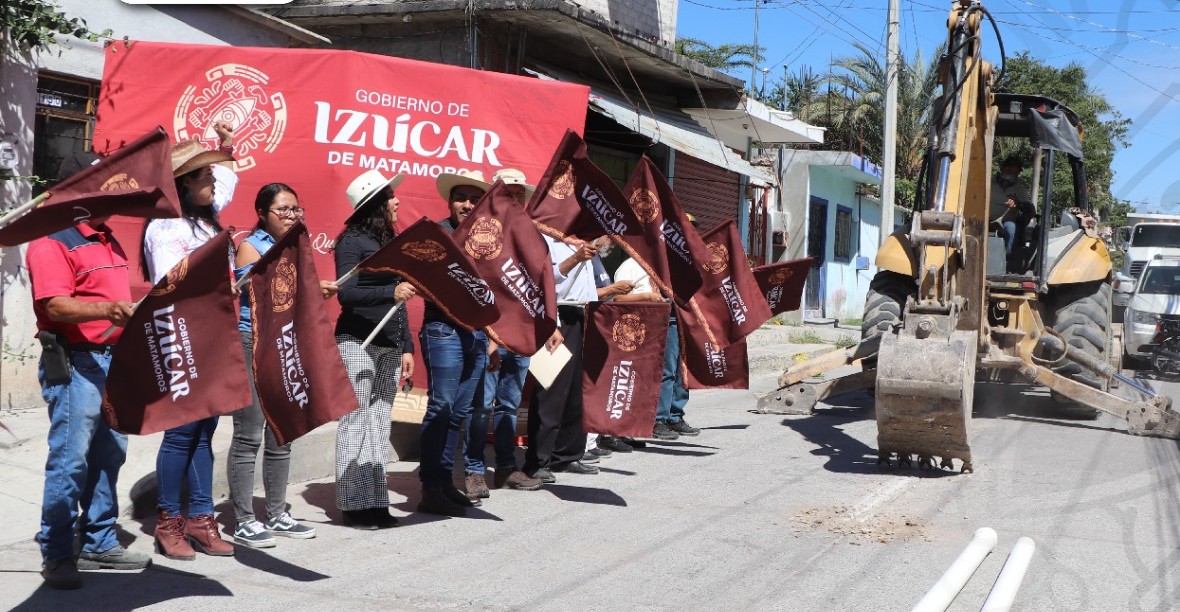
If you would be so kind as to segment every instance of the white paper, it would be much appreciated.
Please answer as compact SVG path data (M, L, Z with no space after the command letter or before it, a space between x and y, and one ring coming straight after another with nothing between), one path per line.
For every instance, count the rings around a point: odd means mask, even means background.
M547 388L551 385L567 363L572 358L572 354L565 345L561 343L554 352L550 353L547 347L543 347L530 358L529 372L543 388Z

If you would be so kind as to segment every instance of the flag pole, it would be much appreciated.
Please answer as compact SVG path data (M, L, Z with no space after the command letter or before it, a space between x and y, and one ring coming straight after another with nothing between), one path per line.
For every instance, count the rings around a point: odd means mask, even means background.
M119 326L112 324L99 336L99 340L105 340L111 336L116 330ZM132 306L132 314L139 307L147 296L146 294Z
M360 271L358 267L355 267L333 282L338 286L358 275Z
M10 211L4 216L0 218L0 229L5 227L16 221L30 211L49 198L50 193L46 192L26 203Z
M377 335L389 321L404 302L398 300L377 325L364 341L361 346L361 350L363 350L374 340Z

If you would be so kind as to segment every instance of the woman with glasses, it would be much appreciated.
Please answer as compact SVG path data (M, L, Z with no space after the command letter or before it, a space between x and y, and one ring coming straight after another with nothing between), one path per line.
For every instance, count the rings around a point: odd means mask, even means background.
M445 306L427 300L424 313L422 330L419 335L428 382L428 404L420 432L421 460L419 471L424 493L417 508L419 512L453 516L464 515L466 508L481 504L479 495L468 495L455 488L451 477L461 428L472 411L477 389L483 385L482 376L488 362L488 340L483 331L467 331L446 313ZM439 175L436 184L439 194L447 201L449 216L438 223L452 233L471 212L480 198L490 187L480 171L455 174L445 173Z
M342 309L335 328L336 342L359 403L359 408L341 418L338 423L335 460L336 502L346 526L366 530L394 527L398 520L390 515L386 472L390 445L391 411L399 380L411 378L414 370L413 347L406 310L403 306L379 331L367 347L361 346L395 304L409 300L416 294L415 287L394 273L362 272L339 287L338 299ZM406 176L403 172L386 179L378 170L369 170L352 181L346 194L354 210L345 222L345 229L337 239L334 254L337 276L342 276L394 238L399 200L394 191Z
M234 509L236 524L233 537L235 542L253 548L268 548L276 545L275 536L302 539L315 538L316 530L293 519L287 511L286 495L290 461L291 445L279 445L272 430L267 426L255 387L252 363L253 346L252 315L248 292L241 295L239 326L253 403L233 413L233 437L228 455L227 471L231 501ZM282 183L270 183L261 188L255 198L254 206L258 220L253 232L238 245L235 257L235 280L248 274L257 261L303 216L304 209L299 206L298 197L292 188ZM253 495L257 455L264 439L263 478L267 513L264 522L256 519L253 506ZM329 281L321 281L321 290L325 298L336 293L337 287Z

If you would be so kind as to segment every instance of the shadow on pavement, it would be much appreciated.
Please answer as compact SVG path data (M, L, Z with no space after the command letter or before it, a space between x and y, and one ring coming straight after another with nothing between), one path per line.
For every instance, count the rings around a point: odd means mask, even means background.
M681 456L702 457L711 456L717 453L711 452L682 449L658 446L654 446L634 451L640 453L657 454L671 456Z
M312 582L327 579L332 577L287 562L272 556L262 551L242 546L235 546L235 554L233 558L243 565L273 575L299 582Z
M556 484L546 484L542 490L551 493L560 500L573 502L627 507L626 501L616 493L608 489L585 487L579 487Z
M717 426L707 427L701 427L700 430L743 430L748 428L751 426L748 424L732 424L730 425Z
M232 597L233 593L219 582L201 575L153 565L142 572L127 572L107 571L82 573L84 588L72 591L62 591L49 588L43 584L24 601L12 609L16 611L25 612L52 610L132 610L193 596L219 596Z

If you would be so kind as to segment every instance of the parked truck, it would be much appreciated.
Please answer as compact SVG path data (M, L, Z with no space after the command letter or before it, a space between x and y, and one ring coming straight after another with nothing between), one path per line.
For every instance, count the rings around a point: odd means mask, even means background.
M1124 252L1124 261L1122 267L1116 274L1114 286L1113 304L1115 320L1120 321L1143 270L1148 263L1158 257L1171 258L1180 257L1180 215L1149 213L1131 213L1127 215L1128 225L1119 229L1114 239L1115 247Z

